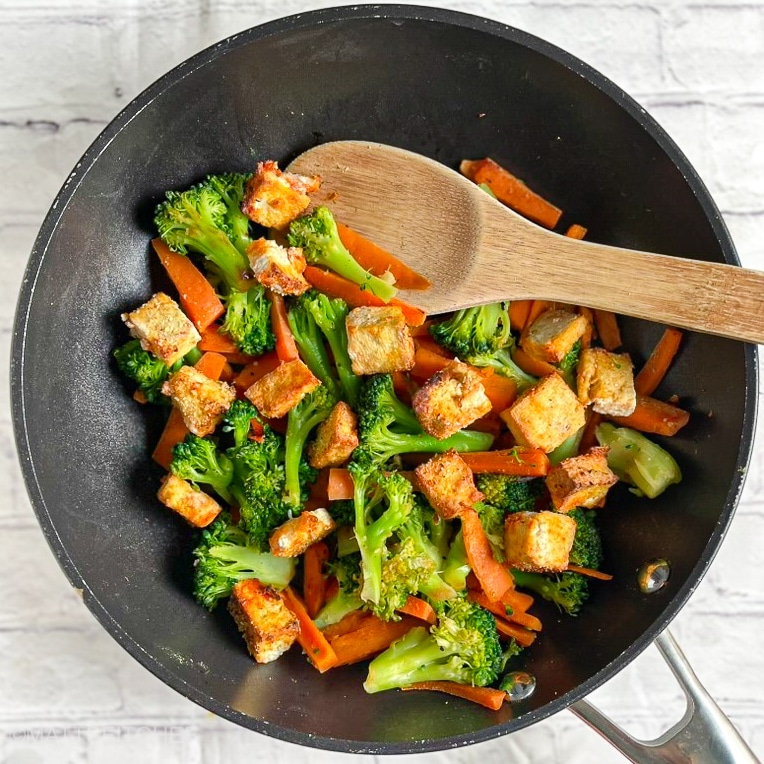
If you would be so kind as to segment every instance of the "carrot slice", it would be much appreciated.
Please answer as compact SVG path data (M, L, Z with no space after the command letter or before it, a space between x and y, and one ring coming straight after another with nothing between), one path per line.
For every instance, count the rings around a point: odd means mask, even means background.
M214 352L205 352L195 365L196 369L204 374L212 380L218 380L225 369L228 360L222 354Z
M677 406L648 396L637 395L637 404L635 410L631 415L623 417L607 417L619 425L629 427L638 431L666 436L673 436L689 422L689 413Z
M241 352L233 341L228 335L221 333L219 325L212 324L201 332L201 340L198 344L198 348L203 351L210 351L217 352L225 356L229 362L239 365L245 365L256 357Z
M345 500L352 499L354 494L354 483L351 474L347 469L341 468L330 468L327 489L327 497L329 501Z
M432 624L435 624L437 620L437 615L433 607L427 601L413 595L409 595L406 601L402 607L397 610L399 612Z
M340 297L352 307L370 306L379 307L392 305L401 308L407 323L412 326L419 326L423 324L426 318L425 312L395 297L386 303L369 290L362 290L359 286L337 274L312 266L307 266L303 274L307 281L315 288L331 297Z
M174 252L159 238L154 238L151 243L169 277L178 292L180 303L184 311L200 332L225 313L225 308L212 286L202 273L187 256Z
M299 355L296 343L289 324L285 302L282 296L269 290L267 294L271 302L271 319L272 327L276 340L276 354L281 362L287 363L298 359Z
M613 579L612 575L595 569L569 564L567 570L571 572L601 580L609 581Z
M330 643L340 636L357 630L367 621L376 617L370 611L358 609L350 612L343 616L339 621L324 628L323 631L324 635Z
M549 458L543 450L524 446L516 446L512 448L493 451L464 453L460 455L474 473L492 473L510 475L521 477L540 477L548 474L550 467Z
M371 617L363 621L358 629L346 633L333 639L331 645L337 657L337 665L346 665L355 663L365 660L389 647L393 642L403 636L413 627L422 625L420 620L407 616L402 617L400 621L385 621L371 614Z
M622 344L621 334L616 315L609 311L594 309L594 319L596 328L599 338L606 349L612 351L618 349Z
M579 306L578 309L579 314L583 315L587 320L587 326L583 335L581 338L581 347L586 349L590 347L594 338L594 313L589 307Z
M311 619L315 617L325 602L326 582L324 575L324 565L329 558L329 547L323 540L313 543L303 554L303 595L307 612Z
M388 272L395 277L395 286L400 289L425 290L431 286L431 282L426 278L378 245L368 239L346 225L338 221L337 227L342 243L360 265L375 276L381 277Z
M667 327L644 365L634 379L634 385L637 393L642 395L649 396L654 392L662 381L669 369L673 360L677 353L683 337L683 331L671 327Z
M523 299L525 300L515 300L510 302L509 312L510 320L510 325L515 331L522 332L527 323L528 317L533 300Z
M554 308L553 303L547 300L539 299L531 300L531 303L525 325L525 330L543 313Z
M249 388L252 384L275 369L281 362L275 351L271 351L253 360L242 369L234 380L234 384L238 391L242 392Z
M309 616L304 603L288 585L282 592L287 606L297 618L300 629L297 640L302 647L311 663L322 673L338 665L338 659L334 650L324 635Z
M460 684L454 681L442 680L435 680L415 683L402 687L404 691L420 690L441 692L473 702L494 711L500 710L506 698L506 692L492 688Z
M447 359L452 359L456 356L450 351L440 344L428 333L426 336L415 336L415 348L423 347Z
M496 618L497 630L501 636L514 639L521 647L530 647L536 639L536 633L524 627L503 618Z
M516 364L524 371L532 376L541 377L554 373L559 373L557 369L551 364L542 360L537 359L531 356L521 347L515 347L512 353L512 357Z
M542 631L542 621L537 617L529 613L517 610L519 611L513 611L508 617L509 620L531 631L538 632Z
M587 228L578 224L571 224L567 230L564 235L570 238L580 239L584 239L587 233Z
M468 508L460 514L464 542L468 560L471 568L474 572L483 590L490 599L498 601L506 591L515 585L510 572L494 558L489 542L478 515L474 509Z
M597 428L603 419L602 415L590 409L586 415L586 422L582 436L579 445L579 452L583 453L587 451L592 447L597 445L597 441L595 433Z

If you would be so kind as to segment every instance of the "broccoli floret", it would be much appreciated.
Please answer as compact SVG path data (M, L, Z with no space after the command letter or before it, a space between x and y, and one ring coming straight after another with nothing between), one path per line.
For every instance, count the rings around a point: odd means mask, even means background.
M243 446L248 440L251 431L252 421L260 422L260 416L255 406L249 401L245 399L237 399L231 405L224 415L221 428L223 432L228 432L232 433L235 447Z
M170 374L182 365L181 361L169 368L164 362L142 347L138 339L131 339L113 351L113 355L118 368L123 374L136 383L138 389L145 397L147 401L151 403L169 405L169 398L162 393L163 384Z
M437 342L461 358L494 353L507 345L511 340L509 312L509 304L504 301L458 310L447 320L433 325L430 329L431 334Z
M600 445L609 447L607 458L608 466L620 479L634 486L639 493L650 498L654 498L661 494L670 485L681 481L682 475L678 464L667 451L636 430L624 427L617 427L608 422L604 422L597 427L595 434Z
M576 616L589 597L589 583L587 578L581 574L570 572L565 572L558 574L546 574L516 570L512 571L516 587L529 589L543 598L555 604L563 611L572 616Z
M576 373L582 347L581 340L577 340L571 349L563 358L557 366L569 387L576 391Z
M568 516L573 518L576 522L576 531L572 547L569 556L570 563L583 567L596 570L600 568L603 558L603 545L597 522L597 512L582 508L577 508L568 512Z
M522 392L536 384L538 379L524 371L517 365L512 356L512 344L493 352L478 354L473 354L465 358L468 363L481 368L491 368L496 372L516 382L518 392Z
M209 485L217 494L227 502L231 504L232 498L230 488L234 473L234 467L232 462L226 454L218 450L216 443L208 438L202 438L192 433L188 433L184 440L173 447L170 471L178 477L188 481L195 486L199 484Z
M538 500L543 496L545 489L544 478L523 478L507 475L486 473L476 475L476 486L484 495L484 502L500 509L507 513L522 511L533 511L536 507Z
M288 240L291 246L302 247L307 262L330 269L364 289L367 289L387 303L398 291L393 285L363 269L341 242L335 219L327 206L318 206L312 213L298 218L289 225Z
M248 218L242 211L242 202L250 175L242 173L224 173L222 174L208 176L207 181L212 188L219 194L226 206L229 237L240 252L246 252L252 242L250 234L250 222Z
M379 374L366 378L362 387L358 410L359 447L352 458L357 461L366 460L380 465L399 454L416 452L429 453L441 453L453 448L458 452L489 450L494 438L489 433L467 430L462 430L444 439L438 439L424 432L413 411L399 400L394 391L391 374Z
M267 297L265 287L254 282L245 292L233 289L224 294L223 300L226 310L224 320L220 328L221 333L229 335L239 350L248 355L258 356L275 348L276 340L272 327L270 302Z
M352 526L355 521L355 511L353 501L349 499L345 499L328 502L328 511L339 527L346 526Z
M329 574L335 577L338 583L338 591L324 605L314 619L317 625L321 629L338 622L347 614L363 607L364 603L360 595L360 591L362 579L360 553L356 552L333 559L327 566Z
M468 558L461 528L459 528L452 541L444 561L444 566L441 576L445 582L458 592L462 592L466 589L467 583L467 578L471 570Z
M483 502L477 502L474 507L480 519L483 529L488 540L494 557L501 562L505 561L504 540L504 530L505 518L507 513L502 509L494 505Z
M419 681L448 680L478 686L487 686L496 681L501 667L502 651L494 617L484 609L461 596L433 604L439 620L428 630L424 627L415 627L370 662L364 689L371 693L402 687Z
M249 544L246 533L240 528L233 524L229 513L223 512L202 534L200 542L194 550L194 596L205 608L213 609L220 599L230 595L233 585L242 579L255 578L266 584L279 588L285 587L294 576L296 563L294 558L276 557Z

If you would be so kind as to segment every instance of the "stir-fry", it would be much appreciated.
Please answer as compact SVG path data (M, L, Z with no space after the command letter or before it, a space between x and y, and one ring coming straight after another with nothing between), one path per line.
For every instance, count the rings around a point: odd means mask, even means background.
M447 691L497 710L509 697L517 656L544 635L534 604L541 597L572 617L582 611L595 586L608 585L597 517L619 481L649 501L682 478L676 461L651 435L672 436L688 422L688 414L675 404L653 397L679 349L682 333L669 327L638 373L622 344L616 315L583 307L528 300L479 306L432 318L396 296L399 290L427 289L427 279L310 202L321 179L290 174L266 160L251 174L213 175L185 191L169 191L156 211L157 238L151 243L168 277L168 286L122 317L131 337L113 352L117 366L130 379L136 402L167 409L167 422L152 457L164 470L158 500L200 531L194 554L194 597L208 610L226 603L255 662L267 664L297 644L320 673L369 660L364 688L370 693L397 688ZM462 162L462 172L519 212L552 229L562 214L490 159ZM586 229L573 224L566 235L582 237Z

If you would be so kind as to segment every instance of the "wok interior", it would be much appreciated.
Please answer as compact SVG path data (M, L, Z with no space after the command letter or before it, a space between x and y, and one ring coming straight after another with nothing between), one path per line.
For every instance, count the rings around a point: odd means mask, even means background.
M683 179L688 167L607 93L611 86L582 78L571 60L524 35L453 14L426 11L432 20L420 20L412 7L391 20L348 11L280 23L246 33L170 75L138 99L85 157L76 189L69 188L45 224L31 265L37 281L22 300L19 320L26 333L16 347L19 441L32 496L45 532L74 585L84 587L88 606L122 644L170 685L214 711L260 731L309 745L363 751L422 751L485 738L515 729L559 710L609 676L646 646L686 599L714 553L729 520L750 435L751 355L741 344L705 336L690 336L661 394L677 393L696 416L669 447L683 468L685 480L655 501L639 501L620 489L601 513L610 584L594 583L591 605L575 620L539 603L545 632L527 655L526 667L538 678L538 691L527 701L495 713L428 693L366 695L362 690L363 666L318 675L296 651L271 665L255 666L225 609L209 615L191 599L191 532L154 500L160 470L148 457L163 420L132 401L110 361L109 351L126 336L118 314L143 301L163 283L148 246L153 208L167 188L183 188L210 171L251 170L258 159L277 158L283 163L317 141L358 138L399 145L456 166L460 158L492 155L565 210L565 221L586 225L593 240L715 260L735 257L721 224L709 222L706 192ZM660 556L672 561L672 577L665 591L647 598L637 591L635 571L646 559ZM639 365L659 335L658 325L625 321L626 345Z

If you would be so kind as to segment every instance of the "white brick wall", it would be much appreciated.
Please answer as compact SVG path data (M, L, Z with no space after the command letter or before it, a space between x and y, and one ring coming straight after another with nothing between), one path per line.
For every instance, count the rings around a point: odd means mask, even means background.
M64 764L270 761L276 764L300 758L319 764L334 760L337 755L300 749L249 732L214 717L168 689L135 662L102 631L66 583L34 520L15 460L6 374L0 385L0 481L5 487L0 519L0 764ZM135 94L181 60L225 36L278 16L336 3L285 0L0 0L0 331L0 353L7 360L15 298L27 256L44 213L73 165L98 132ZM534 0L448 0L439 5L485 15L538 35L578 55L627 90L668 130L699 171L724 214L745 265L764 269L764 6L759 0ZM709 574L673 625L674 632L704 683L759 755L764 757L763 661L760 636L764 625L764 448L761 435L738 516ZM624 760L569 713L505 738L461 750L401 758L434 764L521 762L616 763ZM675 685L652 648L593 696L597 703L638 736L654 736L669 714L678 719L682 705ZM345 756L350 763L369 757Z

